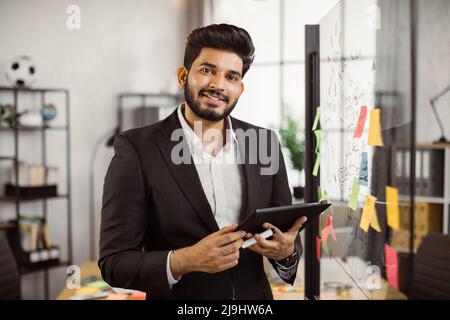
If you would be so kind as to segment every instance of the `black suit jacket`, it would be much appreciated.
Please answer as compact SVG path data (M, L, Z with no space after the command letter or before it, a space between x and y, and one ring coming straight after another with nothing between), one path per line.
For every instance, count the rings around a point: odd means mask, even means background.
M171 132L182 127L175 112L165 119L149 126L127 131L117 136L114 143L115 153L107 172L104 183L103 202L101 222L99 266L103 277L111 286L145 291L149 299L273 299L272 292L263 268L263 257L247 249L241 251L239 263L236 267L219 273L192 272L185 275L170 289L167 278L166 267L168 251L193 245L203 238L219 229L204 192L194 164L188 153L191 164L174 164L171 160L171 152L180 141L171 141ZM275 141L279 158L279 171L272 175L261 175L262 161L252 161L247 151L249 147L249 139L238 141L239 150L242 155L246 154L243 169L245 180L245 197L239 219L241 222L253 209L291 204L292 199L288 184L286 171L278 140L272 131L254 126L231 117L233 130L242 129L260 130L257 136L260 140L265 132L268 140ZM298 235L295 245L299 258L302 252L302 246ZM284 281L293 284L296 274Z

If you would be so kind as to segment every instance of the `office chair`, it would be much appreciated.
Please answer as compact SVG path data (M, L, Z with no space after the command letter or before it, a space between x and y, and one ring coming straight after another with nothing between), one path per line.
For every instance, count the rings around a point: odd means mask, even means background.
M426 236L422 241L418 249L414 262L414 269L412 279L412 284L409 297L411 299L419 299L423 300L436 299L450 299L450 235L435 234L431 233Z
M20 289L20 279L19 272L14 255L13 254L10 247L4 231L0 231L0 300L16 300L21 299Z

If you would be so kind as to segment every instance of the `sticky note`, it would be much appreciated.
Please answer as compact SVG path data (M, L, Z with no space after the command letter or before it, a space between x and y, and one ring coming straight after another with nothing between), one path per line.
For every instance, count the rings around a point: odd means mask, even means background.
M321 240L320 238L316 236L316 257L319 262L320 262L321 252Z
M358 120L354 133L353 137L356 138L361 138L363 132L366 119L367 115L367 106L362 106L360 110L360 112Z
M321 240L323 250L328 254L329 252L327 241L326 241L322 239L322 242Z
M375 202L377 199L376 197L369 195L366 196L365 206L362 213L361 218L360 227L366 232L367 232L371 222L373 214L375 210Z
M322 241L327 241L327 240L329 233L331 233L333 240L336 241L336 237L332 222L333 221L333 217L329 215L326 218L326 225L324 229L322 237Z
M372 218L370 222L370 226L375 230L378 232L381 232L381 228L379 223L378 216L376 208L375 207L372 216Z
M380 109L373 109L370 113L369 135L368 140L368 144L374 146L383 146L383 142L381 134L380 115Z
M392 229L399 230L399 218L398 189L393 187L387 186L386 187L386 201L387 219L387 223Z
M353 183L352 190L351 194L348 201L348 207L355 211L356 211L358 207L358 203L359 189L358 178L355 178Z
M127 300L128 296L127 294L111 294L104 300Z
M368 157L367 152L363 152L362 155L360 167L359 176L359 185L368 186Z
M315 153L320 153L321 137L321 130L315 130L314 132L316 139L316 144Z
M315 164L313 170L313 176L316 176L317 177L320 165L320 153L317 153Z
M387 279L389 284L393 287L397 289L398 289L398 256L396 250L387 244L385 244L385 251L386 271Z
M316 109L316 113L312 128L313 131L316 130L319 122L320 116L320 107L317 107Z

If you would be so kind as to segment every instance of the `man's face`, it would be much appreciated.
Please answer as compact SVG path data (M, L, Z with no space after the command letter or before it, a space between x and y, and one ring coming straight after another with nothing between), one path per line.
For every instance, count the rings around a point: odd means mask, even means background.
M219 121L227 117L235 107L243 90L242 75L243 61L237 54L227 51L209 48L202 48L201 52L190 68L188 73L185 68L179 68L179 80L183 78L183 72L185 73L184 88L185 98L188 105L196 115L203 119L211 121Z

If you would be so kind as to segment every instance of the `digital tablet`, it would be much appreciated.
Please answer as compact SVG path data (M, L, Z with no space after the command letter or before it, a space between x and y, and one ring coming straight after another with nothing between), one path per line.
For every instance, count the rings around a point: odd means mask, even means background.
M266 222L270 223L278 228L283 232L289 230L297 219L303 216L307 216L307 222L303 224L300 230L301 231L310 223L315 220L318 216L328 208L332 204L325 202L320 203L306 203L283 206L268 208L257 209L242 222L237 228L237 230L243 230L252 234L259 233L265 230L267 230L261 226Z

